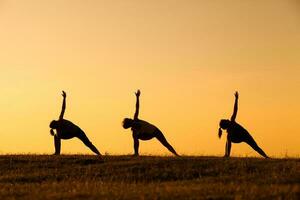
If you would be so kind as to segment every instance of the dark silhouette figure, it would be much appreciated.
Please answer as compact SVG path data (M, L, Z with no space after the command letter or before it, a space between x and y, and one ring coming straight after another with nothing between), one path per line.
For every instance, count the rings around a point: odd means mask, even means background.
M237 115L238 107L238 101L239 95L237 91L235 94L235 98L234 111L231 120L223 119L220 121L219 126L220 126L218 135L220 139L222 135L222 129L228 130L227 131L227 140L225 150L225 156L223 157L229 157L230 155L231 147L231 143L239 143L244 142L251 146L251 147L261 155L266 158L268 158L268 157L263 150L259 147L255 141L246 129L245 129L235 121Z
M51 128L50 132L52 136L54 136L55 151L55 155L59 155L60 154L61 146L61 139L70 139L74 137L78 138L97 155L101 155L99 151L97 149L90 141L87 137L85 133L76 125L74 124L70 121L63 119L66 107L66 93L62 90L63 101L61 113L58 121L54 120L50 123L50 128ZM56 133L55 134L54 129L56 129Z
M139 90L135 93L136 97L136 110L134 115L134 119L126 118L123 121L123 128L127 129L131 127L134 144L134 155L137 156L139 155L139 140L149 140L153 138L155 138L159 140L168 150L177 156L179 156L174 149L167 141L162 132L155 126L145 121L138 119L139 111L139 104L140 90Z

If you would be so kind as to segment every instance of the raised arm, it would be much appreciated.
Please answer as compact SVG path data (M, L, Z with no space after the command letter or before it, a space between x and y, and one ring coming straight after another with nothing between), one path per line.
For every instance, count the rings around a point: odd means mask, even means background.
M137 120L138 119L139 111L139 104L140 90L137 90L136 94L135 92L136 98L136 110L134 116L134 120Z
M59 120L62 120L63 119L66 107L66 95L65 91L62 91L63 101L61 113L59 117Z
M231 117L231 121L235 121L237 115L238 107L238 100L239 96L238 92L235 92L235 101L233 115Z

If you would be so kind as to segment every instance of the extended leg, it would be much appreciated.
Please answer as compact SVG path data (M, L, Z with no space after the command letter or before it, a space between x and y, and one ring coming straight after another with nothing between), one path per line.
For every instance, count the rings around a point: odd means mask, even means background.
M161 132L162 131L157 130L156 137L168 150L174 154L174 155L179 156L172 146L169 144L164 136Z
M61 139L59 138L55 135L54 134L54 139L55 151L54 155L59 155L60 154L61 146Z
M101 155L97 148L93 145L87 137L84 132L81 132L77 137L88 147L96 154L99 155Z
M251 136L249 135L245 141L248 145L249 145L256 151L261 155L266 158L269 158L265 153L257 144Z

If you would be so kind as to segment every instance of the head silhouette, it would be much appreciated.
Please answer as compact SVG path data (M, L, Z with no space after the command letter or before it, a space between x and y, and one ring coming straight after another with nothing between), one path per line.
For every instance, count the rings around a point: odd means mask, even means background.
M219 124L220 128L221 128L225 130L228 128L231 122L230 120L226 119L222 119Z
M54 120L52 121L51 121L50 125L49 125L51 129L57 129L59 125L58 126L58 121Z
M231 122L229 121L231 120L225 119L223 119L221 120L219 126L220 124L220 128L224 129L225 131L229 126Z
M231 120L223 119L222 119L219 124L219 128L218 135L220 139L222 135L222 129L226 130L229 126L231 122L229 121Z
M129 118L124 118L122 125L124 129L127 129L133 126L133 120Z

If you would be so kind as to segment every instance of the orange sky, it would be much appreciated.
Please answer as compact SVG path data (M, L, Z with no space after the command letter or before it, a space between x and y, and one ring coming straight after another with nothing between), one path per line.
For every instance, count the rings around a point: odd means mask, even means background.
M25 1L9 0L0 0L0 81L2 98L0 99L1 113L0 119L1 127L0 154L15 153L54 153L53 139L49 133L49 122L59 116L62 99L59 92L63 89L68 92L66 118L79 125L102 153L115 154L128 154L133 152L131 132L120 127L123 117L133 117L135 101L134 92L138 87L142 90L140 118L155 124L162 130L169 141L179 153L190 155L224 155L225 137L219 140L217 136L218 123L221 118L230 118L233 107L235 89L240 92L240 103L237 121L248 129L259 145L271 156L299 156L300 152L299 125L300 103L300 3L296 0L284 0L238 1L172 0L152 1L140 0L116 1L100 0L29 0ZM140 149L141 154L150 154L171 155L157 141L141 142ZM62 153L91 153L78 139L62 142ZM244 143L232 146L232 155L251 156L258 155Z

